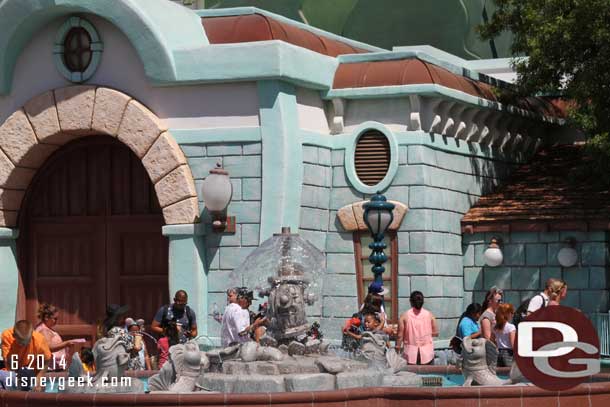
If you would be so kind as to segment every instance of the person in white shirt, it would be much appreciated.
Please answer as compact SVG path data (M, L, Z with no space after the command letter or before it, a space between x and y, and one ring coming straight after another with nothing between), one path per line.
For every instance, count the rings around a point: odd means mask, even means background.
M545 289L544 291L533 297L530 299L527 309L527 315L528 315L548 305L550 297L549 298L551 288L557 280L553 278L549 278L546 282Z
M516 333L516 329L515 325L509 322L513 318L515 310L512 304L504 303L499 305L496 311L494 331L495 340L498 350L498 357L497 366L502 367L511 367L513 362L513 350Z
M229 304L226 308L222 318L221 335L221 341L223 348L233 344L246 342L250 340L250 336L242 334L250 328L250 315L248 309L250 302L247 290L243 290L239 289L237 296L237 301Z

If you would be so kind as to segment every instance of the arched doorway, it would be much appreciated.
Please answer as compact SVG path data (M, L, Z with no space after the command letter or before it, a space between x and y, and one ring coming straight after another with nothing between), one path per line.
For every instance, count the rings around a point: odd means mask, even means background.
M96 321L104 316L107 303L127 304L131 307L130 315L150 321L158 307L168 301L168 241L161 233L164 221L154 188L140 160L128 147L110 136L90 136L67 144L54 153L39 170L28 190L19 219L20 236L18 244L22 290L19 306L29 320L35 321L38 303L47 302L59 306L60 312L57 329L65 337L89 337L94 336Z

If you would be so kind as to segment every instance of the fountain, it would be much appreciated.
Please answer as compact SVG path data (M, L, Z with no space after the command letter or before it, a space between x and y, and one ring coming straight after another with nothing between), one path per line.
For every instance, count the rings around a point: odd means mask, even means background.
M85 392L98 394L42 394L15 392L0 392L0 401L4 404L21 403L27 398L28 405L57 404L65 407L95 405L120 406L128 402L139 406L172 405L178 404L188 406L237 404L258 405L282 404L333 405L353 402L398 404L408 400L435 403L442 400L450 404L463 399L496 401L500 404L557 399L559 392L547 392L532 386L504 386L525 380L517 369L510 370L510 380L500 380L496 375L490 344L483 339L465 340L463 354L464 360L462 372L453 366L410 366L392 349L387 348L383 337L375 332L364 332L361 349L350 358L334 355L331 347L316 330L318 326L307 318L320 316L321 283L325 272L323 254L308 242L286 228L260 245L232 275L230 285L253 287L268 303L268 328L259 345L253 341L204 352L195 340L170 348L170 362L148 380L149 394L143 394L140 384L113 390L113 395L99 394L108 391L97 385L87 390L70 389L66 393ZM128 349L123 342L107 337L97 342L95 349L99 380L123 378ZM575 396L598 400L610 394L609 374L592 377L591 383L580 385L570 392ZM483 386L446 389L442 388L430 389L420 387L430 385L438 386L445 375L461 375L465 376L465 386L474 383ZM74 376L82 375L76 362L70 373ZM501 373L507 374L509 370L500 368ZM432 378L419 374L436 374Z
M241 266L232 273L231 283L236 286L254 287L260 298L266 298L268 305L266 315L268 322L267 331L258 344L254 342L207 352L210 363L208 371L200 376L199 387L210 391L241 393L268 391L313 391L386 385L397 386L419 386L422 380L415 374L406 372L406 363L393 350L387 351L384 342L369 332L368 350L359 354L357 359L341 358L329 353L330 342L321 339L317 329L318 325L307 320L308 310L317 311L312 307L319 301L325 269L325 255L306 240L290 232L290 228L282 228L282 233L274 235L248 256Z

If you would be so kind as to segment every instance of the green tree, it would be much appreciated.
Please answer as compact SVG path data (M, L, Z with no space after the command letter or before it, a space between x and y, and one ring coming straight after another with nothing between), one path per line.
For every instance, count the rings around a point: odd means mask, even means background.
M490 21L479 29L484 39L493 38L508 30L513 33L512 51L514 56L528 56L522 59L514 58L514 65L518 74L517 93L521 95L544 94L558 94L575 102L569 112L569 120L588 135L587 152L593 159L593 164L580 174L610 184L610 0L494 0L497 8Z
M480 30L484 39L492 38L507 30L513 33L512 51L514 55L528 56L526 59L515 59L515 66L517 70L519 91L524 94L560 94L575 101L577 108L572 110L572 119L576 120L582 128L591 134L607 133L610 128L610 0L495 0L497 8L488 24L481 26Z

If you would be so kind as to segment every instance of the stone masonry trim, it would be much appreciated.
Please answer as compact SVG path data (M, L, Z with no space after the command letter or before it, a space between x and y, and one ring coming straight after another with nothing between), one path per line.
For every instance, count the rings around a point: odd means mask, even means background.
M350 204L344 206L337 211L337 216L343 227L347 232L362 231L366 231L367 229L362 217L364 211L363 206L367 201L361 201ZM406 205L398 201L388 200L395 205L393 212L394 218L388 229L391 230L398 230L408 209Z
M197 200L192 198L195 194L195 184L185 156L160 119L143 105L119 91L103 87L83 86L71 86L44 93L33 98L0 125L0 177L2 181L0 188L0 227L16 227L22 197L30 183L35 172L41 167L45 160L58 147L78 137L100 134L116 137L130 148L141 160L159 195L164 197L161 207L166 225L196 223L199 219ZM185 165L180 174L180 184L159 181L171 171ZM24 134L28 140L21 140Z

